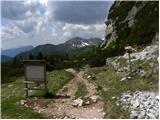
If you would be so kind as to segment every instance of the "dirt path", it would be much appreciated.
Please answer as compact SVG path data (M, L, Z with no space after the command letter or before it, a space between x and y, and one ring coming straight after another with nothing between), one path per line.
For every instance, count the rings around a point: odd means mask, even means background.
M73 72L73 70L72 69L72 73L74 73L75 77L58 92L57 95L62 96L70 96L70 98L66 98L62 99L63 98L57 99L55 99L53 103L50 104L45 108L37 111L42 113L49 118L59 118L61 119L66 118L89 119L101 119L104 117L103 106L103 102L100 100L99 100L95 103L90 104L90 105L79 107L75 107L72 105L75 98L75 93L77 90L77 83L81 81L83 81L86 86L86 87L88 91L88 95L87 93L86 97L89 97L96 94L96 85L83 78L84 71L80 71L79 73Z

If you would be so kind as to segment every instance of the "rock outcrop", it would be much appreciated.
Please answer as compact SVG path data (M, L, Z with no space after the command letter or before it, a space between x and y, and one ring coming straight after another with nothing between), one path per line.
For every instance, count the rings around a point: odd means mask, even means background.
M110 8L108 17L105 23L106 23L106 28L105 41L103 45L102 44L103 48L107 48L118 49L120 50L124 48L124 46L129 45L127 44L134 45L147 45L151 43L156 40L157 42L158 40L158 36L157 38L158 33L158 29L159 23L158 24L159 18L158 20L159 16L158 9L159 9L158 5L158 1L115 1L111 8Z

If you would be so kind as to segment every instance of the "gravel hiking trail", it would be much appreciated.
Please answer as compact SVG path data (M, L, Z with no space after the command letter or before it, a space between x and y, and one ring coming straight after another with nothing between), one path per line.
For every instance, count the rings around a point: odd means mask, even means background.
M58 91L57 95L60 96L64 96L63 98L54 99L54 102L51 103L46 106L48 107L43 108L39 107L34 111L44 114L47 118L51 118L53 119L57 118L62 119L101 119L104 117L103 106L104 104L102 100L100 99L95 103L90 104L79 107L75 107L72 105L75 98L75 94L77 90L77 83L82 82L85 84L88 92L86 96L84 97L89 97L93 95L96 95L97 91L96 89L96 85L90 81L83 78L83 74L86 72L82 70L78 73L73 70L74 69L69 69L68 72L72 72L72 75L73 73L75 77L66 84L63 88ZM66 97L65 96L70 96L68 97L64 98Z

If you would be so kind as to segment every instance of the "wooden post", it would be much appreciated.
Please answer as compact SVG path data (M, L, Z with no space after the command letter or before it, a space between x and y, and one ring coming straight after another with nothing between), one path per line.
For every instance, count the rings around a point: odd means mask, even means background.
M28 83L26 81L25 86L26 90L25 88L26 93L26 97L28 97Z
M132 69L131 62L131 58L130 53L128 53L129 59L129 63L130 71L130 75L132 73Z
M130 54L132 53L133 49L131 46L126 46L125 49L128 54L129 63L129 67L130 71L129 69L130 75L132 73L132 69L131 60L131 55Z
M45 82L45 95L46 95L48 91L47 90L47 82Z

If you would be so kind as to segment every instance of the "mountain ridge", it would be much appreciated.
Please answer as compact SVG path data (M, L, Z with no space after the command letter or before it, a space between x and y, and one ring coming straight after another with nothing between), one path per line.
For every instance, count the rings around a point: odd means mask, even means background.
M28 58L30 54L36 55L40 52L45 55L52 54L66 54L73 53L74 50L87 49L91 49L89 48L94 47L99 45L104 41L99 38L94 38L86 39L78 37L73 37L75 38L72 38L65 42L57 45L49 44L39 45L31 50L26 52L23 52L17 55L16 57L20 57L20 56L24 58Z
M34 47L30 45L28 46L23 46L15 48L12 48L4 50L1 51L1 55L10 56L8 57L13 57L19 54L19 53L24 52L30 50L34 48Z
M5 55L1 55L1 62L7 62L13 59L11 58L13 57L10 57Z

